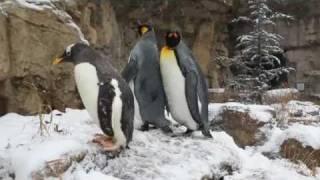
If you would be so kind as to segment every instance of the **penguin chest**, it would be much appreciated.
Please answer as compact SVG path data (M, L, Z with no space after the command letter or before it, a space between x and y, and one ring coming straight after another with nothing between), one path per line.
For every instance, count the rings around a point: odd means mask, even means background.
M76 65L74 71L75 79L78 91L85 107L92 119L100 126L98 115L98 111L97 107L98 105L99 87L98 85L99 81L96 69L92 64L88 63L82 63Z
M175 56L172 50L172 55L168 56L169 55L162 55L161 53L161 58L160 62L161 72L164 88L168 101L170 108L171 113L174 119L178 122L188 127L189 129L196 130L198 125L193 119L188 106L185 91L185 78L182 73L175 57Z

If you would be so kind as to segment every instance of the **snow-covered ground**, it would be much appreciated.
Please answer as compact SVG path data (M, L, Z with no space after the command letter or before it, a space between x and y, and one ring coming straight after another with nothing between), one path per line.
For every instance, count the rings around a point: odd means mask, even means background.
M306 129L300 127L284 130L277 128L271 133L269 139L264 146L242 149L236 146L231 136L223 132L212 132L213 139L203 138L200 132L196 132L190 137L170 137L157 130L146 132L135 130L133 140L130 144L130 149L125 150L117 158L111 158L91 142L93 135L100 132L98 128L90 119L85 110L79 110L67 109L65 114L54 110L52 118L48 115L44 116L47 131L43 129L42 134L39 127L40 121L38 116L22 116L11 113L0 118L0 179L12 179L13 173L16 180L30 179L31 173L44 167L46 163L58 159L62 156L70 154L87 153L81 162L74 162L65 173L60 175L60 178L70 180L129 179L145 180L149 179L182 180L199 180L205 175L235 180L257 180L261 179L272 180L311 180L320 178L320 173L316 176L305 176L312 173L302 165L296 165L284 159L269 159L261 153L267 151L275 151L286 134L293 137L298 133L294 131L299 130L299 136L303 142L319 147L320 143L317 138L320 131L318 127ZM211 111L216 111L222 104L211 104ZM314 136L306 140L309 131L313 131ZM260 113L259 117L264 117Z

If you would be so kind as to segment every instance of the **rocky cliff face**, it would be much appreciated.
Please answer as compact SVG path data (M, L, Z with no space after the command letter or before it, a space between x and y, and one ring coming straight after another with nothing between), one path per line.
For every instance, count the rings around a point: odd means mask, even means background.
M51 60L62 52L66 45L79 41L83 38L89 41L92 46L101 52L111 56L113 65L121 70L126 63L130 51L137 39L135 25L137 21L146 22L154 25L158 39L159 49L164 43L163 35L169 28L179 30L183 33L183 38L192 50L207 78L210 87L222 87L228 73L217 61L232 56L232 50L234 32L227 27L230 20L240 12L245 11L244 0L225 1L221 0L186 0L182 1L174 0L157 0L153 1L143 0L63 0L55 1L45 0L41 1L33 0L24 1L6 0L0 0L0 114L11 112L18 112L28 114L38 112L43 104L62 110L66 107L78 108L82 106L77 94L72 73L72 65L51 67ZM287 52L291 65L297 68L295 77L291 80L293 85L297 82L304 82L308 91L320 93L319 73L320 69L319 59L320 37L319 1L315 0L310 0L306 2L302 0L292 0L283 6L277 5L278 10L287 12L295 16L296 20L290 24L280 22L277 31L284 36L283 44ZM236 27L240 29L244 27Z
M214 58L221 55L228 56L227 43L228 35L226 29L228 14L232 4L217 0L204 0L198 1L186 0L182 2L169 0L163 1L158 0L154 1L140 0L131 1L127 0L100 1L96 0L79 0L41 1L33 0L23 1L1 0L0 5L0 104L0 114L8 112L17 112L25 114L31 114L39 112L48 105L54 108L62 110L66 107L78 108L82 106L77 94L73 78L72 65L59 65L55 67L51 66L52 59L60 54L67 45L85 38L92 46L101 52L112 56L112 62L120 71L127 61L130 50L137 39L136 32L134 28L137 20L154 24L159 40L159 47L163 46L163 35L168 28L173 28L182 31L184 39L193 50L212 87L219 87L218 76L210 67L215 67Z
M48 105L54 108L63 110L66 107L80 108L81 104L76 89L73 77L72 65L59 65L54 68L51 64L52 59L61 54L66 46L79 41L83 38L87 38L93 47L99 48L102 52L111 53L117 63L120 58L120 47L118 29L113 10L111 5L108 1L100 2L83 0L76 3L69 1L54 2L55 4L45 1L41 3L18 3L14 1L6 1L1 4L0 23L0 109L0 113L11 112L17 112L25 114L32 114L41 111Z
M288 14L294 17L294 21L287 22L279 21L273 30L283 36L283 39L281 43L289 60L289 66L294 67L297 71L290 76L290 84L292 87L296 87L296 83L304 83L306 93L320 93L320 56L319 52L320 44L320 1L316 0L290 0L284 1L270 0L270 7L275 10L281 12ZM234 0L233 9L233 16L247 13L247 0ZM240 26L233 28L230 35L234 37L241 32L246 31L245 26Z
M286 7L282 7L285 11L292 14L296 18L293 22L289 24L280 21L277 30L284 38L282 42L283 45L291 65L296 68L296 76L292 79L292 83L298 82L305 84L306 91L312 93L320 93L320 10L319 12L320 5L320 1L315 0L303 1L296 0L288 3Z
M134 44L137 39L135 25L137 21L149 23L155 25L155 31L158 37L158 44L160 49L164 42L164 34L169 29L175 29L181 31L184 40L193 51L195 56L200 63L201 67L207 78L210 87L220 87L222 84L221 76L215 70L220 67L215 63L215 59L220 56L229 56L228 45L229 44L227 26L231 9L232 1L214 0L198 0L200 1L188 0L179 1L177 0L157 0L153 1L143 0L136 0L132 1L126 0L112 0L113 6L114 6L122 37L123 47L123 54L125 59L128 57L130 49Z

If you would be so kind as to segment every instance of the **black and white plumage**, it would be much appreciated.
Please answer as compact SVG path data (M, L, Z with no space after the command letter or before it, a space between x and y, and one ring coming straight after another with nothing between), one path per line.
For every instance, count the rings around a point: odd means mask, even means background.
M137 120L141 119L143 123L142 130L147 130L150 123L166 132L171 132L171 129L169 128L170 122L165 118L164 114L166 101L161 78L159 60L159 55L157 43L155 33L150 25L141 25L137 28L141 37L131 51L128 63L122 72L122 75L130 85L135 96L136 113L136 118Z
M166 35L166 45L162 48L160 56L160 66L163 84L168 101L170 111L174 119L181 124L187 127L189 132L200 128L205 136L211 137L208 126L208 91L204 76L197 62L193 56L191 51L183 42L179 33L177 32L168 32Z
M55 60L54 64L62 62L70 62L74 63L74 74L77 87L81 98L84 105L91 117L99 126L106 135L106 143L101 142L102 145L106 145L105 150L110 151L116 150L122 147L126 147L132 138L133 131L134 103L133 95L129 87L125 81L117 72L108 61L109 60L85 44L77 43L78 44L73 44L67 47L63 55Z

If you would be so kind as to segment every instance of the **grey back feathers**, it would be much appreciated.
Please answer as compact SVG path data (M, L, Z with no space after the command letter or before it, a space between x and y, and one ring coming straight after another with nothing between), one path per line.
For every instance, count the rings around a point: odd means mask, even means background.
M153 124L157 127L162 128L170 125L169 121L165 119L164 115L165 97L161 79L159 59L159 54L155 34L152 30L148 32L146 32L136 44L130 54L129 62L122 72L122 76L125 78L128 83L133 81L134 85L134 90L133 90L139 105L142 121Z

